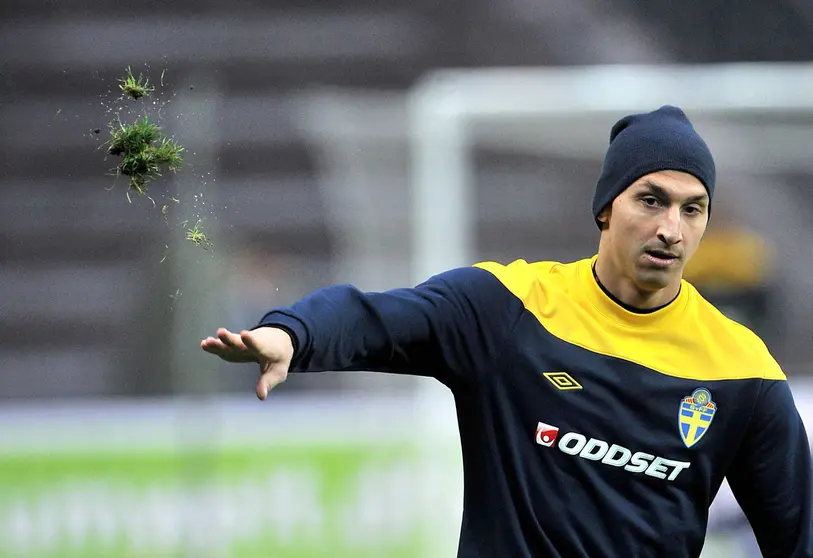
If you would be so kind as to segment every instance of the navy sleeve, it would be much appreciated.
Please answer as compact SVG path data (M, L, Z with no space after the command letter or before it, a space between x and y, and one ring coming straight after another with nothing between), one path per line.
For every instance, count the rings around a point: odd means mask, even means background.
M796 408L787 382L779 380L763 380L761 392L745 436L728 477L732 491L750 523L765 558L792 558L813 557L813 473L811 469L811 453L805 428Z
M523 310L523 304L489 271L472 267L455 269L435 276L418 286L375 293L363 292L350 285L339 285L318 290L290 306L272 309L261 320L257 327L274 326L283 328L291 334L296 347L291 372L363 370L410 374L435 377L448 385L452 380L476 377L496 358Z

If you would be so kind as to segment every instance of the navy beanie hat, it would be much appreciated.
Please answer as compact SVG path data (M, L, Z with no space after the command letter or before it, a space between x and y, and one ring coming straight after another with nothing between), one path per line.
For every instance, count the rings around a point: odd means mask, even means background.
M652 112L626 116L617 122L611 130L610 143L598 181L592 207L594 217L599 227L598 216L618 195L642 176L662 170L682 171L693 175L706 187L711 201L714 193L716 171L712 154L704 141L697 133L681 108L666 105Z

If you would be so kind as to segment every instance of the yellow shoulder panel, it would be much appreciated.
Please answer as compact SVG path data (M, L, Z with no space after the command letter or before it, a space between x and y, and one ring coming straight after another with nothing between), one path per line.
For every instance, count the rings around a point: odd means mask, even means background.
M560 293L568 281L568 277L557 277L557 270L573 273L572 266L547 261L530 263L520 259L507 265L503 265L495 262L482 262L474 265L490 272L497 277L505 287L523 302L524 306L538 317L555 307L556 302L560 299Z
M551 335L592 352L626 360L667 375L698 380L713 380L759 378L782 380L786 377L759 337L743 326L727 318L708 302L689 283L684 282L679 298L664 309L648 314L639 314L626 311L607 297L596 283L590 268L591 259L572 263L544 262L529 263L523 260L517 260L507 265L491 262L483 262L475 265L492 273L516 296Z
M524 260L519 259L506 265L495 262L483 262L475 264L474 267L485 269L497 277L503 285L523 302L534 296L534 291L545 288L545 283L543 282L544 272L548 268L553 265L553 262L540 262L531 264Z
M710 351L714 352L719 360L727 359L730 363L727 376L734 378L756 377L774 380L785 380L786 376L761 339L747 327L726 317L719 310L706 300L690 285L685 284L691 289L696 300L698 328L710 345Z

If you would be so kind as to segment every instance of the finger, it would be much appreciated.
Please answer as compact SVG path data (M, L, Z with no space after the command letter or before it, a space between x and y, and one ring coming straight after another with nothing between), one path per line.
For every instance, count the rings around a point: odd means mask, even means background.
M234 357L246 354L246 351L226 344L220 340L215 338L210 337L201 341L201 348L206 351L224 358L234 358Z
M231 332L224 328L220 328L217 332L218 337L221 342L228 346L235 348L239 350L245 350L245 345L242 341L240 336L236 334Z
M221 339L209 336L200 343L202 347L204 346L212 348L223 349L232 349L231 345L224 343Z
M256 386L256 391L257 397L261 400L265 400L270 392L285 379L286 376L283 370L279 369L279 367L273 367L261 375Z
M221 341L212 337L209 337L201 341L201 348L206 351L216 353L223 352L231 348L225 344Z
M218 328L216 333L216 337L224 343L230 345L233 338L233 334L228 329L224 328Z
M258 398L262 401L266 400L268 393L268 389L262 376L258 381L256 388L256 394Z
M201 345L203 350L208 353L219 357L224 360L231 362L235 362L241 355L234 349L218 342L218 344Z
M256 389L256 393L258 398L263 401L267 399L269 392L279 383L274 381L266 375L262 375L258 381Z
M248 330L244 330L240 332L239 337L241 343L250 350L258 354L260 354L262 351L258 344L253 332Z

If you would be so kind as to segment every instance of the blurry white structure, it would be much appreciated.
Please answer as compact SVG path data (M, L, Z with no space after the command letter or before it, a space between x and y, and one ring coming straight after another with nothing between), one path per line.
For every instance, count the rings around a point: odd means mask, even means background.
M778 168L813 171L813 159L810 155L813 127L803 122L730 121L729 117L755 117L799 113L813 114L813 64L733 64L693 66L610 66L567 68L507 68L441 71L430 75L413 89L409 97L413 164L413 283L455 265L468 265L474 253L474 223L471 149L476 144L492 145L516 152L604 157L612 124L624 114L651 110L665 104L677 105L689 112L697 128L713 147L718 167L759 172Z

